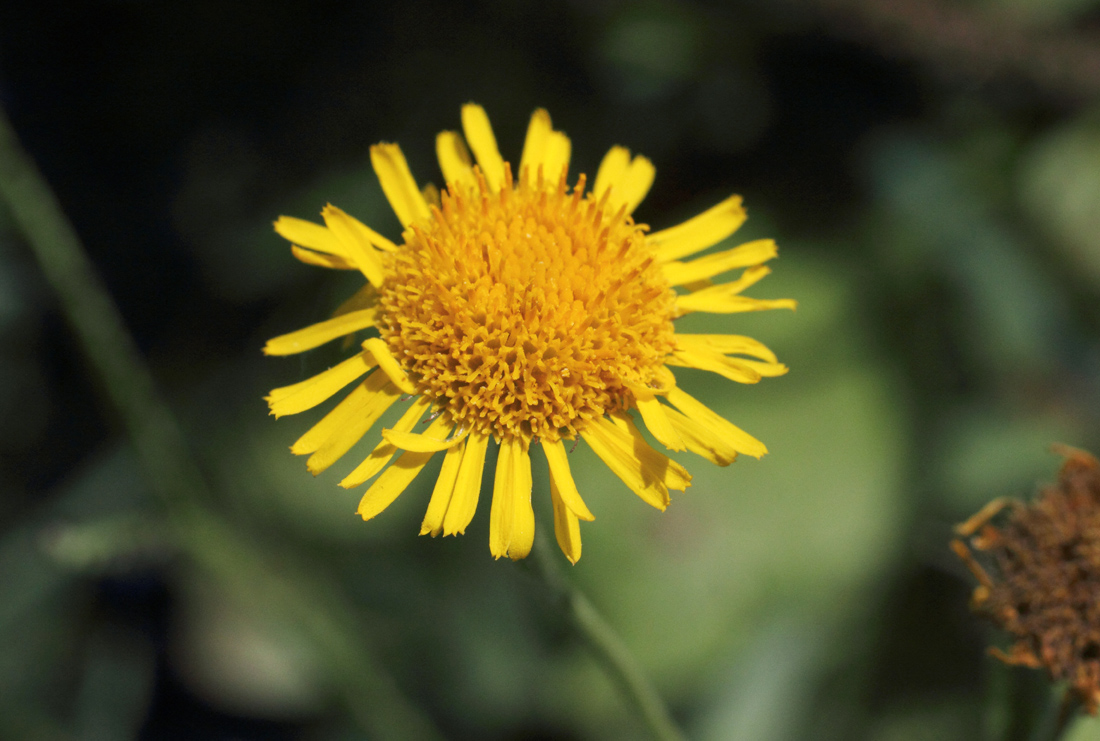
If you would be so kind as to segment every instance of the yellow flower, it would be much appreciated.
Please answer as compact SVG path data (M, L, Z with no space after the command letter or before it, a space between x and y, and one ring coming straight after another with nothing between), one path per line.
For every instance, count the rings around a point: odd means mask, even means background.
M500 443L491 508L490 547L494 557L525 558L534 539L530 450L537 443L547 460L558 544L572 563L581 557L579 519L593 520L571 476L565 442L580 436L632 491L661 511L669 504L669 489L685 490L692 479L684 467L648 445L628 412L635 408L652 436L672 451L690 450L724 467L742 453L760 458L766 447L677 387L669 366L700 368L744 384L787 373L771 351L753 338L735 335L676 334L673 319L692 312L731 313L795 307L792 300L759 300L740 294L770 272L762 264L777 254L773 240L759 240L695 260L682 260L730 236L747 218L737 195L677 226L653 233L630 216L651 187L655 171L649 160L616 145L604 156L591 191L583 173L571 189L566 184L571 142L540 109L531 118L516 180L500 153L484 109L471 103L462 108L462 126L476 166L458 132L441 132L435 144L447 189L419 189L397 144L379 144L371 148L371 161L388 200L404 227L399 246L331 204L322 211L324 226L283 215L274 225L301 261L326 268L361 270L368 283L328 320L270 340L263 350L272 356L299 353L368 328L378 329L358 354L306 381L272 391L267 400L275 417L310 410L365 375L365 379L292 446L316 476L345 454L403 394L417 397L364 461L340 482L347 489L379 475L360 501L358 512L366 521L387 508L437 452L445 453L420 534L462 534L476 511L489 438ZM744 267L738 279L712 286L714 276ZM418 434L414 427L430 409L430 425Z

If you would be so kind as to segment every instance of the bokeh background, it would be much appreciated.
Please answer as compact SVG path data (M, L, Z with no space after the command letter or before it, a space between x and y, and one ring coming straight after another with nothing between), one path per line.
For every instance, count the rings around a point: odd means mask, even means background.
M280 213L312 218L331 201L395 238L399 230L367 162L370 143L400 141L420 182L440 181L433 146L436 131L458 127L461 103L486 106L506 158L517 159L530 112L542 105L573 141L573 173L594 171L607 147L618 142L653 158L658 180L636 217L660 229L737 192L745 197L751 220L730 242L775 236L782 255L752 296L798 298L799 311L682 321L755 336L774 348L792 372L750 388L685 371L681 384L770 446L770 455L722 469L687 458L695 484L662 515L637 500L582 444L570 461L596 521L583 526L584 556L566 575L585 590L637 655L693 740L1022 739L1049 692L1036 672L1008 671L982 653L998 636L966 610L972 580L947 549L952 527L994 496L1029 497L1057 471L1052 441L1100 450L1100 4L1095 0L885 0L574 2L144 2L0 4L0 102L70 216L183 425L213 492L211 530L181 535L151 492L115 413L4 208L0 221L0 739L303 739L325 741L414 737L413 719L452 739L638 739L645 733L585 647L564 626L527 566L493 561L488 553L488 498L464 538L417 538L434 466L382 516L366 524L353 514L361 492L335 486L355 457L315 480L286 449L318 415L272 420L261 397L333 363L339 347L284 360L260 355L265 339L324 318L359 285L355 277L301 265L270 227ZM535 476L538 526L551 528L546 479ZM1100 738L1098 720L1073 727L1074 740Z

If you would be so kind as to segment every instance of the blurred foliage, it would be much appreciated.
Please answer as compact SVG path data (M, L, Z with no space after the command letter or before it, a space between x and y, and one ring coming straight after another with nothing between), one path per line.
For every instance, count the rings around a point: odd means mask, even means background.
M872 39L855 44L816 3L449 3L416 0L386 7L352 4L83 3L60 16L28 4L0 9L0 99L74 221L182 421L215 492L216 528L184 538L166 525L96 379L91 377L18 235L0 209L0 739L371 739L387 727L383 688L393 688L451 739L637 739L643 732L589 653L566 631L527 566L492 561L488 552L488 496L464 538L416 538L437 462L383 516L365 524L353 514L361 492L339 489L342 468L313 479L286 449L318 414L271 420L261 397L334 363L339 347L281 360L260 357L263 339L327 316L360 281L296 263L269 225L280 213L310 218L331 201L393 237L398 230L365 157L371 142L399 140L419 180L439 182L432 137L457 125L461 102L485 104L505 154L516 157L530 111L544 105L573 140L575 172L591 172L612 143L653 157L658 179L637 218L662 229L737 191L745 196L751 219L731 243L775 236L782 255L753 296L798 298L798 312L681 319L686 331L733 331L763 339L792 371L749 388L685 370L681 385L769 445L770 455L722 469L686 458L694 484L661 515L637 500L583 444L570 460L596 522L583 524L584 558L569 572L636 653L692 739L792 739L1024 739L1050 704L1050 687L1032 672L1007 669L982 654L1000 639L966 611L971 579L945 548L953 525L996 496L1027 497L1057 469L1050 442L1100 450L1100 101L1068 101L1029 82L899 59ZM965 5L1062 35L1100 33L1096 0L976 0ZM538 527L551 528L546 476L535 475ZM1067 738L1100 738L1098 721L1082 719Z

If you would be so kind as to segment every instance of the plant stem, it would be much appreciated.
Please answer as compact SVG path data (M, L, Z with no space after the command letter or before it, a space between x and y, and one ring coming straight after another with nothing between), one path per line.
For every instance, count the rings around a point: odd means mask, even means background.
M0 109L0 195L35 256L46 279L58 296L62 311L126 429L150 487L163 504L177 542L193 561L231 589L275 605L278 615L299 627L331 667L348 712L376 739L442 739L442 735L429 718L403 696L389 675L379 668L363 638L352 607L334 596L334 590L316 589L316 575L291 580L271 571L265 554L229 526L208 506L214 500L173 412L161 394L120 313L50 187L22 147L4 112Z
M575 631L587 644L653 736L657 741L684 741L685 737L672 718L667 707L627 646L584 594L567 580L557 559L559 555L542 530L536 530L536 540L532 555L539 576Z

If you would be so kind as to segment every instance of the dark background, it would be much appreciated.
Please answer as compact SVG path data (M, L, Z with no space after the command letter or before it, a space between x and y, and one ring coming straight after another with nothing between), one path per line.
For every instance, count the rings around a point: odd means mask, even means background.
M585 527L585 556L571 572L637 653L693 739L995 739L1046 690L1029 673L1005 671L982 654L995 635L966 611L971 579L946 549L951 526L997 495L1027 497L1058 468L1050 442L1098 448L1100 233L1100 11L1091 0L729 2L413 3L6 3L0 6L0 102L71 219L183 424L217 497L212 512L246 553L188 551L170 533L111 409L18 233L0 210L0 738L379 739L400 726L385 700L388 686L450 738L638 738L642 731L584 648L560 626L527 569L489 558L485 510L461 539L416 539L428 475L381 518L364 524L352 514L360 492L337 489L335 474L314 480L285 450L310 420L269 420L261 396L331 364L335 354L276 361L259 355L264 339L323 318L357 287L353 278L299 265L269 226L280 213L312 219L330 201L396 239L398 231L366 159L370 143L399 141L419 182L440 181L432 142L470 100L486 106L506 159L516 160L531 111L544 106L573 141L573 173L594 171L607 147L618 142L653 159L658 179L636 218L663 229L737 191L745 197L751 221L735 238L777 237L782 256L754 296L798 298L798 313L726 317L713 326L763 339L793 371L746 388L688 375L708 403L768 444L772 455L719 470L688 460L696 484L663 515L647 511L588 454L578 451L578 483L599 519ZM1100 737L1091 723L1080 723L1075 738Z

